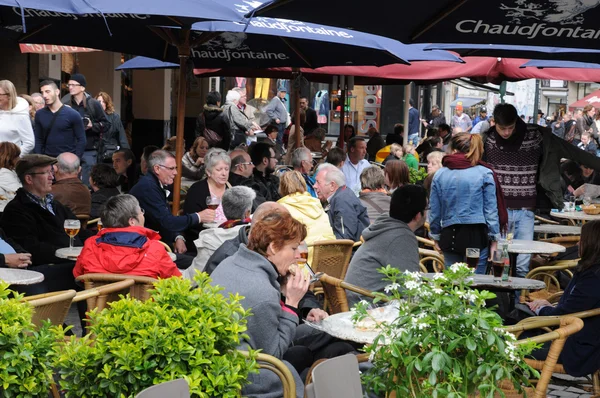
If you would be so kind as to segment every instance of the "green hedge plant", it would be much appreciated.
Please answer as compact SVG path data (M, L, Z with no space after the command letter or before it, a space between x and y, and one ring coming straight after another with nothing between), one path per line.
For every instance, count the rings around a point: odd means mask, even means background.
M53 380L53 373L52 364L56 356L56 349L59 341L64 340L64 332L62 327L56 327L47 322L37 329L32 322L33 309L31 305L20 300L24 296L8 290L8 284L0 281L0 396L7 398L22 398L47 397Z
M64 347L57 361L61 380L60 385L68 397L86 398L91 397L132 397L149 386L184 377L189 384L192 397L237 397L250 372L257 372L256 356L253 351L248 359L236 351L246 330L246 319L250 314L240 306L241 296L231 295L227 299L219 293L221 289L210 285L210 278L203 273L195 277L199 289L191 289L191 281L176 277L160 280L150 293L151 299L144 302L127 297L115 302L101 312L91 311L89 315L91 322L91 334L81 339L71 339Z

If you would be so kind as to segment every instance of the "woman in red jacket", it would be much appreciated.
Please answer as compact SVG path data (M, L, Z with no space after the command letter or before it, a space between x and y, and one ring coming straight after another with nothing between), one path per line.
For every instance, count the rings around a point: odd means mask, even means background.
M125 194L112 197L106 203L101 211L101 219L104 227L95 237L91 237L86 241L73 271L75 277L88 273L110 273L165 278L182 275L161 243L159 234L144 227L144 211L140 208L138 200L132 195Z

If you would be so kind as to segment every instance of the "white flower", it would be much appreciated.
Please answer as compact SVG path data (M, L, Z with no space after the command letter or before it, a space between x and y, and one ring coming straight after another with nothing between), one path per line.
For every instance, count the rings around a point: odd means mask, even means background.
M400 285L399 284L394 282L390 285L386 286L384 289L385 293L389 294L390 292L398 290L400 287Z
M458 262L456 263L455 263L450 266L450 270L453 272L457 272L461 270L461 268L468 268L467 264L463 262Z
M410 290L414 290L419 288L422 284L418 281L416 281L408 280L410 281L406 281L404 285L406 289Z
M445 275L442 273L435 273L433 276L433 280L438 280L445 281L446 279Z
M443 290L439 288L435 287L431 290L436 294L443 294Z

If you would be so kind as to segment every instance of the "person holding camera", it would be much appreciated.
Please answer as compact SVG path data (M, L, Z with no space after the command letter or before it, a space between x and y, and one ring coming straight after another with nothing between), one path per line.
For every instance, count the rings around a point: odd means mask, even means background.
M85 76L81 74L72 74L68 82L69 93L62 99L62 103L71 107L81 115L86 134L86 145L84 154L81 158L82 164L82 180L87 184L92 165L97 164L98 150L101 145L102 134L110 132L111 124L106 115L100 103L85 91L87 83Z

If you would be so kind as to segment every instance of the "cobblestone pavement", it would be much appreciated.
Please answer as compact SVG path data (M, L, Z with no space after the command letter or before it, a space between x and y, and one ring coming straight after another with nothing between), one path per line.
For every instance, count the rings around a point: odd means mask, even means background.
M554 374L548 389L547 398L591 398L595 397L591 391L591 381L585 378L575 378L567 375L559 374Z

